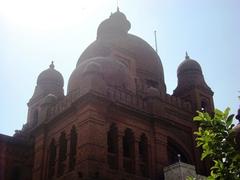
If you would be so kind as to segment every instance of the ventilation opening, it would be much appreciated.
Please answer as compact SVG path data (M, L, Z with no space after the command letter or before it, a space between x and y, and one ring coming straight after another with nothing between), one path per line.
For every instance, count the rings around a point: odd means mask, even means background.
M107 134L107 138L108 152L108 162L109 168L113 169L117 169L118 167L118 144L117 129L115 125L112 125L110 128L110 129Z
M129 173L134 173L134 137L133 133L131 129L126 129L123 137L123 166L125 171Z

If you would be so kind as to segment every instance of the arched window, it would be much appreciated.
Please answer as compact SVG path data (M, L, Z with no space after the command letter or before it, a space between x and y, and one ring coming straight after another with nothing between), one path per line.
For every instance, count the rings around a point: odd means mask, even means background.
M140 140L138 144L139 154L139 166L142 177L143 176L147 177L149 175L148 166L148 140L145 134L142 134L140 138Z
M63 175L65 168L65 161L67 157L67 141L66 136L64 132L62 132L59 139L59 149L58 164L58 176L59 176Z
M207 104L205 101L201 101L201 111L203 112L207 112L208 111L207 107L208 109Z
M52 139L51 144L49 146L49 152L48 167L48 179L52 179L55 173L56 156L56 148L55 141L56 140Z
M37 125L38 121L38 110L36 109L33 114L33 124L34 126Z
M11 175L10 173L11 177L10 180L21 180L22 178L22 170L21 166L18 165L14 166L11 170Z
M112 124L107 134L107 138L108 154L108 164L111 169L117 169L118 167L118 134L117 127L113 124Z
M167 153L168 151L168 164L170 165L175 163L179 161L186 163L191 164L191 163L190 159L188 155L183 149L183 148L174 141L172 140L168 140Z
M69 169L70 171L74 169L75 167L76 162L77 146L77 134L75 126L73 126L71 130L70 139L70 147L69 162Z
M126 172L130 173L134 173L135 171L135 161L134 163L135 158L135 154L134 144L135 144L134 140L134 136L132 130L128 128L128 129L125 130L123 138L123 167Z

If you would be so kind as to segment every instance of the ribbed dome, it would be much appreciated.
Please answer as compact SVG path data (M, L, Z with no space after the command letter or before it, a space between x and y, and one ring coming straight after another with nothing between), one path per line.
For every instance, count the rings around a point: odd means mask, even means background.
M134 59L135 59L136 66L136 70L140 72L140 71L144 71L148 73L150 79L152 78L164 87L165 86L164 81L164 76L162 64L160 59L158 55L154 50L147 42L140 38L134 35L128 34L122 38L116 39L96 40L83 52L78 61L77 66L82 62L90 58L101 56L105 57L110 56L110 55L114 50L119 51Z
M209 88L204 79L204 78L200 64L196 61L190 58L186 52L186 56L185 59L179 66L177 72L178 79L178 83L177 87L174 91L174 95L178 95L180 92L180 94L190 88L196 87L199 88L203 88L211 93L212 93L211 89Z
M58 85L59 87L63 87L64 83L63 76L62 77L61 73L54 69L54 67L53 62L49 67L49 68L40 73L37 79L37 85L48 83L52 83Z
M131 25L124 14L119 11L117 11L99 25L97 35L97 39L90 45L86 49L82 54L79 59L76 66L76 71L81 64L88 60L93 58L104 57L114 57L117 61L122 62L126 65L132 79L137 78L141 83L152 82L160 91L165 92L166 88L164 80L164 76L162 64L160 59L158 55L155 51L147 42L140 38L134 35L127 33ZM70 87L76 86L80 87L82 85L75 85L73 84L80 81L74 78L76 73L73 73L69 80L68 89L69 93L73 88ZM120 53L124 58L119 61L117 53Z
M37 85L36 85L34 93L29 103L34 102L40 98L42 98L48 95L48 94L52 94L59 98L64 96L63 85L64 87L64 82L63 77L61 74L61 73L54 69L53 61L52 63L49 67L49 68L40 73L37 79Z
M200 64L196 61L192 59L191 60L187 54L186 55L185 60L180 64L177 70L177 72L178 76L183 73L193 72L197 72L201 74L202 74L202 70Z

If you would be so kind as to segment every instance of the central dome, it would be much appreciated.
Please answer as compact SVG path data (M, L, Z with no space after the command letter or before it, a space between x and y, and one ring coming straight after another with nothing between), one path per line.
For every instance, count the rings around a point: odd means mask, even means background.
M73 90L76 85L72 84L78 82L79 77L75 75L80 73L75 72L81 64L90 59L98 57L106 57L116 59L114 60L119 60L125 64L129 70L131 77L130 79L135 79L135 84L138 80L138 85L135 86L140 86L146 89L150 86L153 86L158 89L162 92L166 92L163 69L161 61L158 55L155 51L147 42L140 38L134 35L128 33L129 28L130 30L131 25L124 14L119 11L113 13L109 18L105 20L99 25L97 33L97 39L91 44L85 50L80 57L77 63L76 70L72 74L69 81L68 88L68 92Z

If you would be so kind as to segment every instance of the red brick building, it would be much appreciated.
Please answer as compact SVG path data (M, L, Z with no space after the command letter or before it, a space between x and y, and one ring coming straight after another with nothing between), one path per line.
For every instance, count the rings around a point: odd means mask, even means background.
M1 151L0 164L1 179L31 179L35 180L56 179L117 179L121 180L134 179L163 179L163 168L178 161L178 154L181 154L181 161L195 166L199 175L207 172L206 165L200 161L199 152L195 147L193 132L196 128L192 118L197 110L213 111L213 93L206 83L199 63L192 59L186 54L185 60L179 65L177 73L178 79L178 84L172 95L166 93L163 68L159 56L149 44L139 37L128 33L131 26L125 15L118 10L100 24L97 30L97 39L82 53L68 82L68 90L65 96L63 89L64 84L62 75L55 69L53 64L39 75L34 93L28 104L29 109L27 122L21 131L17 132L14 137L0 136ZM14 178L9 176L15 174Z

